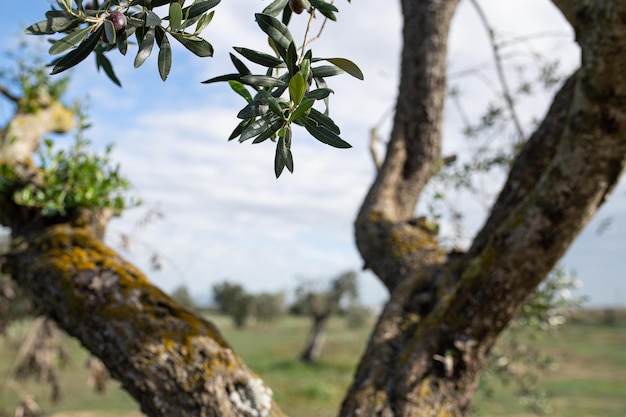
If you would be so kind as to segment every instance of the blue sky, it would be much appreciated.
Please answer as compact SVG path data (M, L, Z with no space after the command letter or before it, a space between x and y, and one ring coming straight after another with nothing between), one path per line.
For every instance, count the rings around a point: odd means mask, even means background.
M244 102L222 85L201 85L200 81L232 70L228 55L234 45L266 50L265 42L253 19L253 13L262 9L270 0L225 0L216 9L215 19L203 34L216 48L215 58L198 59L175 44L173 70L164 84L158 75L154 56L139 69L133 69L133 48L127 57L112 55L115 69L124 87L120 89L96 72L93 59L89 58L74 71L69 100L88 98L93 128L87 133L97 147L113 141L116 145L114 155L134 185L133 192L145 201L145 207L133 210L111 224L108 240L115 247L122 232L133 232L135 243L126 256L146 271L151 250L163 255L164 270L148 273L155 283L168 291L184 282L198 299L208 300L211 286L224 279L240 282L252 291L291 291L302 280L330 278L347 269L360 270L362 263L353 243L352 220L375 173L368 151L369 129L380 121L379 130L384 138L390 127L387 115L395 99L399 56L399 9L395 1L365 0L339 1L339 23L328 23L321 39L312 44L316 56L343 56L358 62L365 74L365 82L344 76L328 80L336 93L331 99L331 114L342 128L342 136L355 146L349 150L332 149L297 131L294 137L295 174L284 173L278 181L273 174L274 147L267 143L253 146L225 141L237 122L235 115ZM561 262L567 271L573 270L584 285L579 293L588 296L592 305L626 304L626 285L622 276L626 266L626 220L622 215L626 206L626 187L623 181ZM572 32L548 0L483 0L484 7L501 35L510 36L549 32L551 36L538 38L523 46L522 54L537 51L559 58L565 73L576 67L579 58ZM450 73L478 67L487 80L493 75L485 33L467 1L462 2L451 31ZM25 25L41 20L50 3L46 0L25 0L6 3L0 16L1 46L13 47ZM465 211L465 241L481 224L488 201L499 187L501 178L483 178L485 196L452 195L453 203ZM470 117L477 115L487 102L485 84L477 77L452 77L451 83L460 87ZM445 127L445 153L462 153L468 146L462 137L459 115L448 105ZM383 301L387 293L370 273L362 273L362 297L371 304ZM541 96L519 107L526 123L543 115L549 99ZM166 217L144 229L135 225L150 207L159 207ZM601 235L596 232L605 219L613 219L610 227ZM6 118L11 107L1 104L0 117ZM307 17L300 15L294 21L303 27ZM0 67L7 61L0 56ZM511 75L517 70L510 64Z

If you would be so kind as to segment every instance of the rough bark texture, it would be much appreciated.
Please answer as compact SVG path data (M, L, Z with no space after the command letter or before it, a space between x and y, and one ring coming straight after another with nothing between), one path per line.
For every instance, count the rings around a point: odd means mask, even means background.
M41 312L54 319L65 331L81 340L84 346L103 361L112 375L137 399L143 412L150 416L282 416L272 399L272 392L241 361L211 323L197 317L180 306L150 283L143 274L104 245L89 228L63 223L51 225L45 229L16 236L12 252L8 255L7 270L27 292Z
M486 223L466 254L446 254L425 222L412 218L417 201L439 160L445 84L447 34L458 0L401 0L404 19L401 75L395 119L386 158L355 222L356 241L366 263L390 290L391 296L380 317L339 414L343 416L466 416L479 374L491 347L525 298L536 288L614 187L626 163L626 2L614 0L553 0L574 27L583 52L581 68L563 84L542 124L524 146ZM151 417L194 416L281 416L268 388L237 357L213 325L189 313L149 283L145 276L100 242L109 214L96 211L80 211L61 218L42 218L36 210L13 205L10 190L0 194L0 223L12 228L14 242L4 266L43 312L51 317L101 359ZM24 151L3 153L3 162L13 164L19 184L41 181ZM45 129L55 129L49 118Z
M456 3L436 0L412 1L403 1L404 25L404 53L396 120L386 160L361 210L355 226L357 242L367 266L373 269L393 292L375 329L342 408L341 416L466 416L485 359L500 333L526 298L546 276L617 183L626 159L626 3L611 1L558 1L569 21L573 23L582 49L582 67L564 83L545 119L518 155L507 181L483 228L466 254L432 259L437 247L431 240L407 239L399 241L413 243L402 247L389 238L400 230L415 236L415 229L408 229L407 220L415 206L413 196L423 188L424 180L420 176L406 177L421 166L427 179L431 175L440 138L439 121L429 116L441 113L437 108L429 114L424 112L420 103L439 103L441 90L431 91L428 83L410 78L437 78L439 66L431 67L434 56L444 57L446 25ZM421 97L415 107L403 106L404 96ZM404 120L411 120L409 134L397 127ZM422 69L409 68L408 62L416 62ZM417 29L414 22L432 22Z

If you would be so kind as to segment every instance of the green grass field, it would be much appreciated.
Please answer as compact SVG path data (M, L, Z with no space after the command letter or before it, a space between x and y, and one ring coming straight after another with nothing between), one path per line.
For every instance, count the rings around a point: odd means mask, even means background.
M243 330L235 330L225 317L212 317L235 349L254 370L273 388L276 399L286 413L295 417L322 417L335 415L349 383L369 333L368 329L350 330L340 318L332 320L321 363L314 365L301 364L297 359L305 340L309 322L302 318L286 317L274 323L256 323ZM540 383L550 395L553 408L552 415L567 417L626 417L626 317L622 313L614 325L604 325L599 317L569 323L555 335L542 337L537 343L554 358L557 368ZM87 355L76 342L68 338L64 343L73 359L60 374L63 398L59 404L49 402L49 387L32 381L20 382L23 389L34 394L47 415L61 413L78 417L104 417L137 415L138 408L134 401L113 382L104 395L97 394L87 387L88 372L84 365ZM3 386L0 390L0 412L11 416L18 399L14 387L7 386L5 377L12 364L18 345L19 336L24 334L24 324L11 330L12 338L0 339L0 380ZM492 399L477 398L475 403L478 416L532 416L506 388L499 388ZM88 413L75 414L79 411L92 411Z

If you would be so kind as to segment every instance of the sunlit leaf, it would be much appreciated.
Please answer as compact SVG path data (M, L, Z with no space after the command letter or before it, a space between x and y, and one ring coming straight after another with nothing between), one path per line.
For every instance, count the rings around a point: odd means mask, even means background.
M302 118L307 115L309 111L312 107L315 101L314 99L310 98L305 98L294 110L290 115L289 120L292 121L298 120Z
M221 0L206 0L202 1L197 1L189 7L185 7L182 11L183 15L190 19L200 15L219 4Z
M275 17L287 6L289 0L275 0L266 7L262 12L263 14L268 15Z
M248 103L252 102L252 97L250 93L246 87L240 82L235 80L229 80L228 82L232 90L234 91L245 99Z
M347 73L358 79L363 80L364 76L362 72L358 66L353 62L347 59L343 58L325 58L325 60L333 64Z
M196 25L195 32L196 34L200 34L210 23L212 20L214 16L214 12L213 11L209 13L202 15L198 21Z
M306 89L306 83L301 73L297 72L289 81L289 92L291 100L296 104L300 104L305 93Z
M139 49L134 62L134 67L137 68L142 65L145 61L150 55L154 44L155 36L155 28L153 27L147 30L143 37L140 44Z
M182 24L183 14L181 5L177 2L171 2L169 8L169 13L170 29L176 31L180 29Z

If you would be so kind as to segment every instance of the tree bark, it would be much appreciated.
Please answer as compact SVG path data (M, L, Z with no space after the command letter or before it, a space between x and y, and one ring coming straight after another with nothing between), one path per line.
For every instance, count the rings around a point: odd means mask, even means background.
M67 333L78 338L85 347L103 361L109 371L139 403L143 412L150 416L283 416L274 402L271 391L236 355L213 324L196 316L175 303L172 299L151 284L143 274L102 243L88 227L64 222L15 235L13 249L7 256L5 270L25 289L40 311L57 322Z
M306 346L300 358L305 362L312 363L319 360L325 340L325 336L326 328L330 315L322 315L320 316L316 315L312 317L313 319L313 324L308 337Z
M408 218L415 206L413 201L396 197L410 188L412 196L423 188L425 181L418 177L407 177L406 172L419 165L429 177L438 154L428 153L439 140L438 120L428 117L419 104L413 107L401 105L405 95L419 95L422 103L440 103L439 91L430 90L411 77L434 77L438 67L431 69L432 55L445 56L445 42L438 42L456 2L427 1L403 1L404 25L403 69L394 130L385 162L362 207L355 225L356 238L365 262L391 290L391 296L372 335L340 414L344 416L467 416L480 372L495 341L525 299L546 276L605 199L617 182L626 159L626 3L607 1L558 1L556 5L567 4L566 15L575 25L578 41L582 48L582 67L565 82L543 122L518 155L506 183L485 224L466 254L431 257L436 251L434 240L420 239ZM415 128L410 134L398 135L397 123L409 119ZM419 55L413 59L425 68L407 70L407 53ZM418 22L435 22L436 29L424 24L417 30L414 23ZM413 238L393 239L402 232L410 233Z

